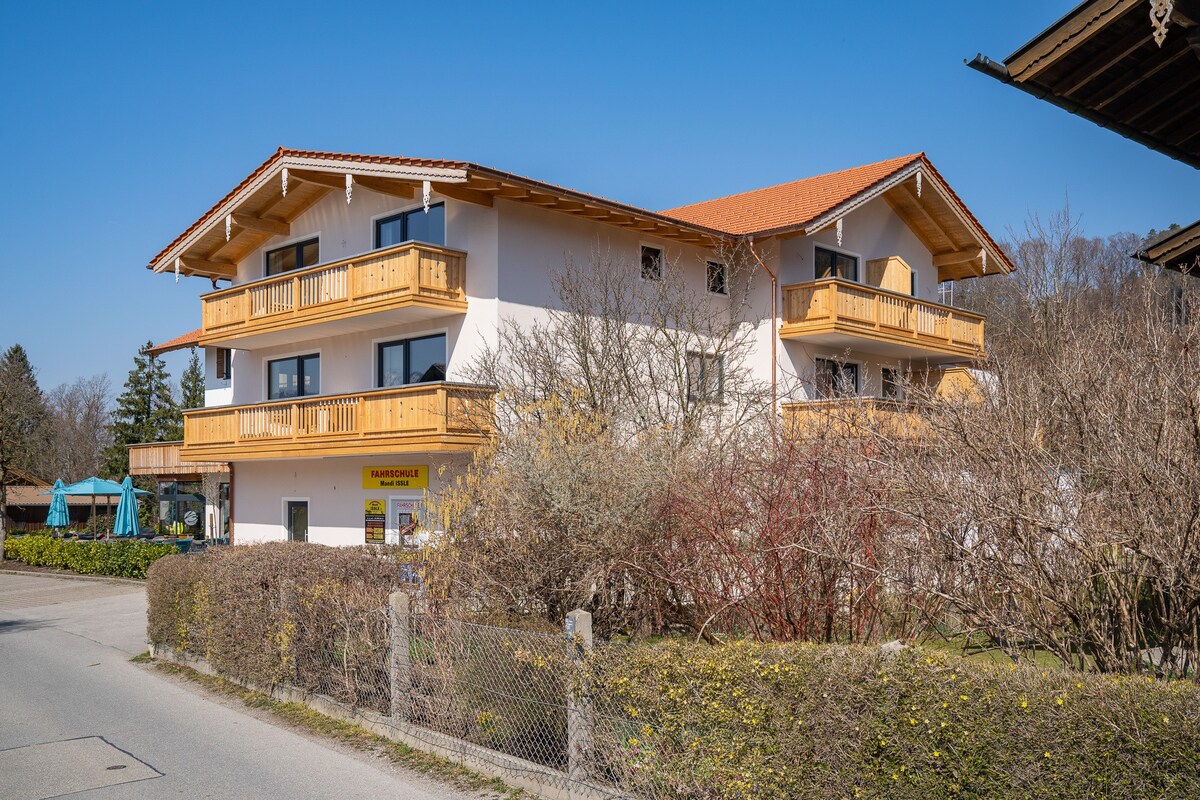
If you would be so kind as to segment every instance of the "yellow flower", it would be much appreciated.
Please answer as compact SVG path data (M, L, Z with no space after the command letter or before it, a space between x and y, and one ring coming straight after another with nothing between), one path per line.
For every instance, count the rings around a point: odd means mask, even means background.
M1056 704L1060 706L1064 705L1064 699L1060 697L1056 699Z
M1044 757L1048 759L1052 757L1051 756L1050 752L1044 752Z
M960 699L964 701L968 700L969 699L967 695L963 694L964 695L960 695Z
M933 756L936 757L940 757L940 751L936 750L933 752Z
M1020 706L1024 709L1028 708L1028 704L1026 700L1022 700Z

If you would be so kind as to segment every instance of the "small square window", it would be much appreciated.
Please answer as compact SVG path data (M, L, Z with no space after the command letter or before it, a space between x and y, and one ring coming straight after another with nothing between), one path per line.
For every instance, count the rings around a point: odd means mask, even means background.
M818 246L814 251L814 277L818 280L832 278L853 281L858 281L858 261L856 257L823 248Z
M648 246L641 246L641 279L651 281L658 281L662 280L663 272L663 258L662 249Z
M692 404L703 403L721 403L723 399L723 356L694 352L690 352L687 357L688 402Z
M726 265L720 262L706 261L707 289L710 293L725 295L728 293L727 286Z

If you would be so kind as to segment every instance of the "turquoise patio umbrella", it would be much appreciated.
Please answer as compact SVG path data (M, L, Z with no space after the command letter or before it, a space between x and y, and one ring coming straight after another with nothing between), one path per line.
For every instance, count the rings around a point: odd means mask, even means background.
M95 497L102 496L108 498L121 496L123 491L122 485L112 481L95 477L90 477L80 481L63 487L61 491L66 496L89 496L93 497L92 508L92 518L95 519ZM133 489L133 493L137 496L153 494L143 490ZM50 494L53 492L46 492L43 494Z
M137 500L131 478L126 476L120 485L121 492L114 520L113 536L132 536L137 534L139 529Z
M57 479L51 491L52 496L46 521L46 525L51 528L65 528L70 524L67 500L63 490L65 486L61 479Z

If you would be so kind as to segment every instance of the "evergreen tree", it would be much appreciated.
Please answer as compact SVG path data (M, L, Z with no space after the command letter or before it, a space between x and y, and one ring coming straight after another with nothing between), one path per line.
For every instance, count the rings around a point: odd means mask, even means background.
M188 365L181 378L181 392L182 398L181 409L190 409L203 407L205 402L205 375L203 366L195 348L193 347Z
M129 472L128 444L173 441L182 438L182 419L180 409L172 394L169 378L164 362L148 352L154 343L148 342L139 351L112 416L111 433L113 442L106 453L104 476L118 480Z
M15 480L19 470L34 470L47 447L50 431L49 420L50 416L44 396L37 383L36 374L22 345L14 344L0 358L0 560L3 560L3 542L6 534L7 512L7 486Z

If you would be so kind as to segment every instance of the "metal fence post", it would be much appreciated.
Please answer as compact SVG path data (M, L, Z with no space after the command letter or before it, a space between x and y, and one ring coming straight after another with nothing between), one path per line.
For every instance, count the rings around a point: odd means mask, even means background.
M402 591L394 591L389 598L389 618L391 649L390 678L391 690L391 716L394 723L410 722L412 717L412 706L411 701L412 679L409 638L411 621L409 595Z
M587 758L591 751L591 707L586 677L586 661L593 648L592 615L584 610L575 610L568 614L565 621L565 628L571 660L574 669L567 699L567 731L569 792L571 797L582 796L581 789L587 778Z

